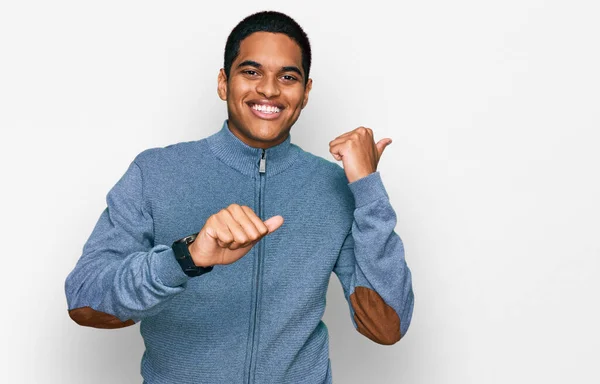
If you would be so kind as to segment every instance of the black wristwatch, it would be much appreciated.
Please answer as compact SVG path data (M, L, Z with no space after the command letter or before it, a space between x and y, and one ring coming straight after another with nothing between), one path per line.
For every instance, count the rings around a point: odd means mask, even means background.
M192 277L198 276L211 271L213 268L213 266L205 267L199 267L195 265L190 253L188 247L196 238L198 234L192 234L194 235L187 236L181 239L175 241L172 246L176 260L177 260L185 274Z

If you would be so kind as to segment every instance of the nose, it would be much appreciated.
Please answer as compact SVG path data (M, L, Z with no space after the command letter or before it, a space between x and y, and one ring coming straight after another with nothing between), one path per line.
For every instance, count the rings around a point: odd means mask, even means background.
M266 98L277 97L280 93L279 85L275 76L265 75L257 84L256 89L257 93L261 94Z

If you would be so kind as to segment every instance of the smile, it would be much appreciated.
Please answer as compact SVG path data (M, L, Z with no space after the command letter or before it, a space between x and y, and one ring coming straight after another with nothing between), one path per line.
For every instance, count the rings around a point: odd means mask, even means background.
M274 106L262 105L258 104L254 104L252 107L253 109L263 113L271 114L280 112L280 110L278 107Z
M248 103L248 104L254 115L262 119L269 120L275 119L280 116L281 112L284 108L276 105L272 105L256 103Z

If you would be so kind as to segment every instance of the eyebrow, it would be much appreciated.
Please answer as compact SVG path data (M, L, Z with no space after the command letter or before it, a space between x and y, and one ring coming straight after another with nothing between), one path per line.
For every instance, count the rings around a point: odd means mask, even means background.
M236 67L239 68L245 66L250 66L254 67L258 69L262 68L262 64L252 60L246 60L242 62ZM298 67L294 66L285 66L280 69L284 72L294 72L298 74L298 75L302 77L302 73Z

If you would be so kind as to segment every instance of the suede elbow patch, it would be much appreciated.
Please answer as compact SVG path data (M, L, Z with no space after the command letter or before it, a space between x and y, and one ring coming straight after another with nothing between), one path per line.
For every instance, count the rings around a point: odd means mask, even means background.
M95 310L88 306L74 309L68 311L71 319L81 326L87 326L97 328L108 329L123 328L134 324L135 322L131 319L124 322L113 315Z
M401 339L400 329L400 319L395 310L384 302L380 295L372 289L366 287L358 286L350 297L351 304L354 310L354 319L357 325L357 331L375 342L385 345L392 345Z

